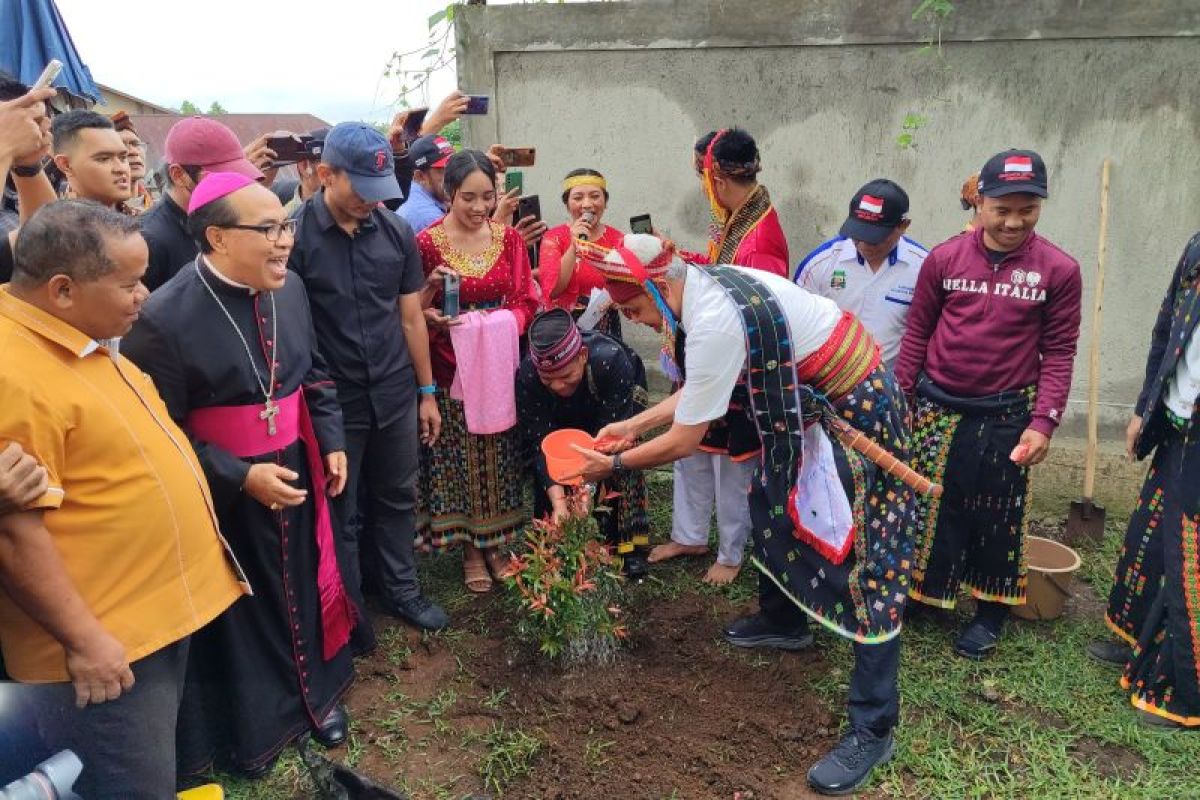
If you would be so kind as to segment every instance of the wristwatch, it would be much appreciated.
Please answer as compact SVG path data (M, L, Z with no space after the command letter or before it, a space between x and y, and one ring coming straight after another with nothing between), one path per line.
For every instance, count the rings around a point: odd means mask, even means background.
M15 164L10 166L10 172L17 177L26 178L30 178L35 177L43 171L44 166L43 162L39 160L38 164L30 165L17 165Z
M428 384L426 385L422 385L418 387L418 393L422 395L434 395L437 391L437 384Z
M614 475L620 474L628 471L628 468L623 464L622 453L615 453L612 459L611 470Z

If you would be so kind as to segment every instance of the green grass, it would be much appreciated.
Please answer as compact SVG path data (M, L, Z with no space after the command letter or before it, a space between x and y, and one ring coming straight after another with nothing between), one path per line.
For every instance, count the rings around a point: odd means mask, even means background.
M478 773L482 779L486 790L502 795L506 786L518 778L528 775L542 746L541 740L519 729L510 729L497 722L488 732L468 738L468 742L477 741L484 749L478 768Z
M874 784L883 795L922 798L1186 798L1200 796L1196 767L1200 760L1200 737L1191 733L1171 733L1143 727L1117 683L1119 672L1088 659L1086 643L1106 635L1102 620L1065 617L1051 623L1010 622L995 658L979 664L953 655L951 642L968 615L963 609L948 620L920 620L905 627L901 678L902 724L897 732L898 754ZM1122 532L1119 522L1110 529L1102 546L1080 548L1085 564L1078 577L1103 598L1108 592ZM838 674L812 687L841 715L851 663L850 648L828 636L819 636L818 645L824 648Z

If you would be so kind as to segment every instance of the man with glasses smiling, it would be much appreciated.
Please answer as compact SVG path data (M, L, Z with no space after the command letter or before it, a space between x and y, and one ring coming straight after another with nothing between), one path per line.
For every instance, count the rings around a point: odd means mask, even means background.
M296 224L287 218L276 195L244 174L212 173L200 181L190 198L188 222L202 253L147 301L141 321L123 343L123 352L152 377L173 419L187 432L206 474L221 527L255 592L197 635L189 670L180 735L180 775L195 774L218 760L252 776L265 773L286 744L309 729L327 747L345 741L348 722L339 701L354 677L348 642L356 613L341 583L329 505L345 488L347 472L341 409L316 343L304 284L286 269Z

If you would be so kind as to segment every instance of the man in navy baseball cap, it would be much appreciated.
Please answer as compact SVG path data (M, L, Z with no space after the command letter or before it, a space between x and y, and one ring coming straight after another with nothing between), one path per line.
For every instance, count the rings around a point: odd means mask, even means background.
M404 196L394 173L394 150L383 134L362 123L342 123L331 129L325 138L318 171L321 188L296 211L297 228L288 266L308 285L313 324L341 405L349 477L344 491L332 501L339 520L337 555L346 588L361 613L350 644L358 655L376 646L362 598L362 564L373 570L385 610L424 630L438 630L450 623L446 612L425 597L420 587L414 546L420 446L433 446L441 427L421 296L426 280L412 227L380 203ZM359 486L371 487L363 496L370 506L359 513ZM367 550L360 561L360 536Z
M322 152L322 163L345 173L355 193L365 202L373 203L403 198L403 193L395 176L392 146L385 136L373 128L363 123L348 122L336 125L327 134Z

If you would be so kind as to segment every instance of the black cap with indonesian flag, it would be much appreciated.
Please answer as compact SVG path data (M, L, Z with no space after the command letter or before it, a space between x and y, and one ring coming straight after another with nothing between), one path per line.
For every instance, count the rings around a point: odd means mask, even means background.
M888 237L903 220L909 208L909 200L905 191L895 182L885 179L875 179L861 187L851 200L848 217L839 230L841 236L870 244L878 244Z
M1044 160L1034 151L1012 149L995 155L989 159L980 172L978 191L983 197L998 197L1010 194L1021 193L1032 194L1043 198L1048 197L1048 179Z

